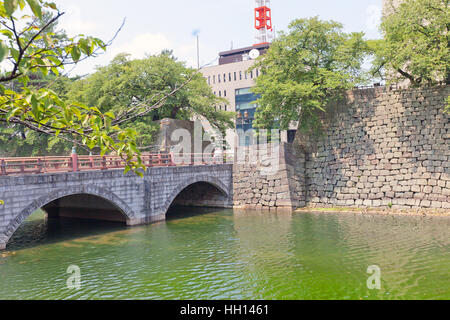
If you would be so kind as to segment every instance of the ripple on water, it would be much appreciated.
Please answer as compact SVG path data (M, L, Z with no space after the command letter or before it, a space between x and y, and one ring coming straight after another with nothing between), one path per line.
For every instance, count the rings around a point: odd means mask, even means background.
M116 224L64 222L62 230L44 219L36 219L22 226L15 235L7 250L0 258L0 273L1 277L0 299L259 299L450 299L450 256L449 219L391 216L256 213L250 212L234 214L227 209L143 227L127 228ZM378 291L367 290L367 268L370 264L380 266L382 274L382 289ZM74 264L81 268L82 290L70 290L66 288L67 267Z

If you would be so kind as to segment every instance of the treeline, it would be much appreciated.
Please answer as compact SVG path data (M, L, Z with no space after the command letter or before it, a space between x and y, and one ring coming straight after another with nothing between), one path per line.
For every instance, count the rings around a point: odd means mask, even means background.
M389 14L383 17L380 28L383 36L382 40L368 40L362 32L347 33L343 31L343 25L337 22L321 20L317 17L304 19L298 19L290 23L288 31L282 32L272 44L266 55L260 58L254 68L261 68L262 74L256 81L254 92L261 95L255 125L265 129L276 126L287 130L292 123L299 122L299 131L306 135L319 135L322 131L322 120L332 102L341 98L345 90L366 84L407 82L412 87L428 86L449 83L450 79L449 29L450 19L448 0L405 0L397 7L390 2ZM448 104L445 112L450 112L450 98ZM363 69L370 62L371 68Z
M196 116L203 117L211 120L213 127L223 132L232 125L233 113L217 110L213 107L223 100L214 95L204 79L196 70L186 67L184 63L177 61L170 50L164 50L162 53L137 60L131 60L127 54L120 54L107 66L98 68L96 72L89 76L72 78L65 76L57 76L51 73L45 76L40 74L34 76L29 85L37 89L47 87L51 88L56 94L68 104L82 104L96 107L103 113L111 113L118 117L133 108L140 108L146 105L161 105L145 115L134 119L123 119L122 128L134 130L137 134L137 148L142 151L149 150L152 146L159 127L154 121L166 118L189 120ZM5 156L64 155L70 154L73 144L56 135L52 136L44 133L31 130L19 125L11 124L0 124L0 155ZM186 86L164 100L165 95L169 94L185 83L192 78ZM88 150L79 148L79 154L87 154ZM13 84L17 89L21 84L17 82ZM101 151L92 146L94 153Z

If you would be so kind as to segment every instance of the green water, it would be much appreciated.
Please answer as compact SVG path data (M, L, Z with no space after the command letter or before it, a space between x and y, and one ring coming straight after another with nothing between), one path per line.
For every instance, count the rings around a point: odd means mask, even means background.
M212 210L184 209L177 212L178 217L163 223L131 228L115 224L72 220L46 220L43 215L34 216L17 231L6 252L0 253L0 299L450 299L450 219L442 218L332 214L303 214L236 212L229 210ZM367 267L376 264L381 270L381 290L369 290L366 283L369 276ZM66 269L71 265L79 266L81 273L81 289L67 289L66 282L70 275Z

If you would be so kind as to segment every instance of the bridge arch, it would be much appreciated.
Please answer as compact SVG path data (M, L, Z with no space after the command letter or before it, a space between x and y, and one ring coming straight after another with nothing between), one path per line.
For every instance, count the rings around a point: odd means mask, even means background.
M204 183L208 184L212 186L220 192L226 198L226 202L230 203L231 196L231 192L227 186L221 181L215 177L207 175L199 175L185 180L181 183L177 185L167 199L163 207L163 212L165 216L169 209L179 195L190 186L200 183Z
M92 185L87 186L78 186L55 190L45 195L40 197L24 208L9 224L4 235L6 236L6 243L8 243L21 224L32 214L37 210L42 208L54 201L65 197L79 195L88 195L97 197L106 201L113 205L119 211L124 215L125 219L133 219L136 215L126 203L116 195L106 189Z

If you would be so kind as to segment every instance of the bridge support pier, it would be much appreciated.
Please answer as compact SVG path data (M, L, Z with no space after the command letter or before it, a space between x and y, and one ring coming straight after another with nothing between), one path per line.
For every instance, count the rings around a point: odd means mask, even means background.
M164 215L150 216L144 218L128 219L127 220L127 226L133 226L146 225L158 222L165 221L166 219L165 213Z

